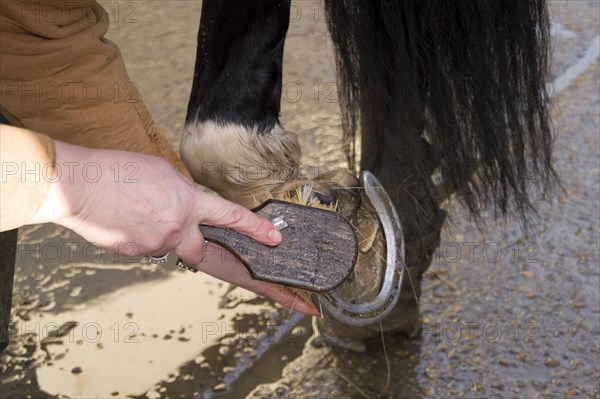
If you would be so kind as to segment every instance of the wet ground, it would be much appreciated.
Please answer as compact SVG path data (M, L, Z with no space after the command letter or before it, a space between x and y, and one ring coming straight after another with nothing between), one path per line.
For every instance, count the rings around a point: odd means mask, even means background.
M479 231L455 204L446 205L452 216L444 230L443 241L426 276L422 300L423 332L420 338L409 340L387 335L371 342L365 355L311 346L313 332L310 320L214 279L177 270L172 261L159 267L101 252L62 228L32 226L21 229L11 331L12 344L0 357L2 398L46 397L235 398L249 397L328 398L436 398L447 397L542 398L600 398L600 85L600 2L553 1L556 147L556 164L564 186L552 203L539 202L540 219L526 236L513 220L494 222L488 217ZM200 3L196 1L104 2L113 22L108 36L120 45L133 80L173 145L178 148L192 74ZM305 170L309 174L344 165L332 56L324 21L316 1L295 1L286 49L283 112L285 126L299 134L303 145Z

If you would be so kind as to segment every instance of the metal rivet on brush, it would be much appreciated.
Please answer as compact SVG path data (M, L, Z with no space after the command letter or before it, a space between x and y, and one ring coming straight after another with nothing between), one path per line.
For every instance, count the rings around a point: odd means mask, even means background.
M281 230L287 227L288 227L288 223L285 221L283 216L279 216L275 218L271 220L271 221L275 227L279 230Z

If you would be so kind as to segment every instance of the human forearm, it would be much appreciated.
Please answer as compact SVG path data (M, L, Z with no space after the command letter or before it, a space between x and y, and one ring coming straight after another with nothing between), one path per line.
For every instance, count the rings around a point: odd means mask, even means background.
M0 214L0 232L16 228L28 222L40 207L50 188L49 182L45 175L52 176L54 172L55 149L52 140L43 135L27 130L0 124L0 161L1 165Z

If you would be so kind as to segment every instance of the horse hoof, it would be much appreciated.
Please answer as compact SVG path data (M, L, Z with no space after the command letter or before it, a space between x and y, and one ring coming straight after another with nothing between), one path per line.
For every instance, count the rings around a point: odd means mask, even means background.
M311 340L311 345L316 348L331 347L357 353L365 353L367 348L365 341L366 337L355 331L349 334L344 332L345 330L340 324L333 322L333 323L323 319L313 318L313 328L315 332L315 337Z

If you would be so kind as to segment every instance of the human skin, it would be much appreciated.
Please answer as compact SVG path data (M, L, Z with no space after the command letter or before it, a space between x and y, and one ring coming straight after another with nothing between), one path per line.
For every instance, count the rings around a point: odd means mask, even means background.
M56 159L55 173L44 201L29 223L41 223L52 222L71 229L87 240L103 248L110 248L129 256L146 255L160 256L172 251L186 262L213 276L271 298L289 308L311 315L318 315L316 307L300 299L288 289L252 279L245 267L233 256L223 256L224 249L212 244L206 245L198 227L201 223L233 229L267 245L274 246L281 242L281 234L270 222L239 205L212 194L201 191L198 186L178 173L170 164L159 158L125 151L90 149L55 141ZM82 168L91 164L94 168Z

